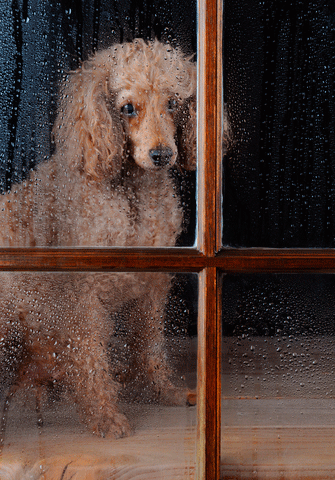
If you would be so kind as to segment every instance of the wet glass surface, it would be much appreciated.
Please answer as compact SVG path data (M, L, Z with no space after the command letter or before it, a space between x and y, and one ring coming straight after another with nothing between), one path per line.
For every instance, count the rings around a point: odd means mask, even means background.
M194 478L195 463L196 415L195 405L197 334L197 276L193 274L139 273L2 273L0 277L0 295L1 423L1 478L72 478L117 478L127 472L127 478L135 478L139 475L154 475L159 479L162 471L174 478Z
M195 178L196 56L196 9L196 3L187 4L182 0L169 5L158 0L141 5L132 1L121 2L85 1L74 2L16 1L0 6L2 28L0 34L1 93L0 158L0 246L156 246L193 245L195 240L196 207L195 202Z
M224 53L225 94L232 133L232 139L229 154L224 160L223 245L258 247L335 247L334 196L334 153L335 149L334 122L334 43L335 25L334 6L331 1L303 1L295 2L243 0L238 2L227 0L225 4Z
M15 0L1 6L0 67L0 247L103 247L192 246L195 241L196 217L195 156L196 80L196 3L151 1L146 3L103 1L56 2ZM0 478L50 479L131 478L168 475L172 478L194 478L195 473L197 326L197 276L192 274L142 273L27 273L2 272L0 276L0 351L1 447Z
M221 478L289 478L332 478L335 470L334 444L335 406L334 383L335 378L334 339L334 322L335 302L334 275L228 275L223 279L222 348L222 431Z

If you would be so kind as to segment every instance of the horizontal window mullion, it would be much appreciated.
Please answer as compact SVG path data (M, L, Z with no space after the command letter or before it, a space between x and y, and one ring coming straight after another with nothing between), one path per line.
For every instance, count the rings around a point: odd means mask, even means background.
M135 249L131 248L109 249L26 249L22 248L12 249L0 249L0 270L29 270L33 271L50 270L69 270L114 271L151 270L200 272L203 268L214 267L226 272L302 272L335 271L335 250L315 250L255 249L226 249L216 256L207 256L194 249L181 248L167 249Z
M38 249L22 248L11 249L0 249L0 270L55 271L69 270L74 271L126 271L143 270L148 271L153 270L172 271L199 271L206 266L208 260L204 255L193 249L128 249L122 248L100 249L93 248L89 249L52 249L42 248Z
M270 272L274 273L287 272L328 272L335 271L335 249L256 249L232 249L228 248L221 251L215 258L215 266L226 272L234 272L238 273L247 272Z

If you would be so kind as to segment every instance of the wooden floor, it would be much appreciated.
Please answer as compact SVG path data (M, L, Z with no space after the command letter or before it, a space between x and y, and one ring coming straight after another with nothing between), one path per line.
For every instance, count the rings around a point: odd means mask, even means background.
M284 480L335 479L335 473L335 341L334 337L310 338L236 338L224 338L223 347L222 443L221 454L221 480L241 479L269 480L267 479Z
M35 407L35 393L19 391L11 402L5 437L5 441L0 460L0 480L134 480L193 480L195 476L196 450L196 407L164 407L157 405L121 405L122 409L129 419L134 431L132 436L116 440L99 438L88 432L80 422L74 406L61 400L52 406L43 406L43 428L38 428ZM183 377L186 385L193 390L196 386L196 371L197 339L178 340L166 338L170 359L177 377Z
M223 400L223 416L230 421L223 422L222 431L221 478L225 480L232 479L274 479L278 480L295 479L335 479L335 400L324 401L314 400L279 399L253 400L248 398L237 400Z
M196 407L164 407L132 406L135 432L131 437L117 440L95 438L82 427L73 408L66 406L59 406L55 416L51 410L45 411L45 424L40 435L36 423L36 418L32 404L16 402L12 409L0 466L0 480L30 480L41 479L50 480L133 479L148 480L153 479L170 480L195 479ZM274 398L258 399L246 398L224 398L222 402L222 439L221 480L236 479L290 479L335 479L335 399L303 399Z
M57 412L49 410L44 412L44 424L40 434L37 426L32 397L24 406L22 397L12 404L0 466L0 480L68 480L72 478L75 480L140 479L194 479L195 463L196 407L175 407L143 406L131 407L132 413L131 421L134 427L134 433L131 437L115 440L97 438L93 436L81 425L74 409L67 405L58 405Z
M239 339L225 339L223 343L221 480L335 480L335 368L335 341L332 337L308 340L295 339L285 342L267 338ZM44 426L40 435L36 423L36 415L33 407L34 399L22 395L12 404L0 466L0 480L134 480L168 480L195 479L196 445L196 407L166 407L139 405L127 407L135 432L133 436L118 440L109 440L92 437L80 423L73 406L61 404L44 412ZM190 372L194 372L194 361Z

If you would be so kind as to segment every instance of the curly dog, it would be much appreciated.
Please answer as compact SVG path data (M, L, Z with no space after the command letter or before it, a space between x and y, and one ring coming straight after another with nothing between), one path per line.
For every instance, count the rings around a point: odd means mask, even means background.
M98 53L69 75L63 84L58 112L53 131L55 151L50 160L39 165L22 184L13 185L10 192L2 196L0 204L0 246L20 247L174 246L183 226L183 213L171 169L175 166L190 170L195 169L196 157L195 121L196 115L196 64L178 50L159 41L147 42L138 39L130 43L116 45ZM171 276L165 273L1 273L0 298L0 351L3 398L5 402L5 417L10 399L19 387L36 389L37 409L40 410L41 397L47 389L66 391L75 402L85 424L97 435L126 436L130 430L128 421L117 406L120 384L117 380L117 368L108 356L108 343L115 330L115 319L119 314L125 322L128 335L129 369L122 377L137 380L143 388L151 391L152 399L168 404L187 403L187 389L174 386L164 347L164 310L171 284Z

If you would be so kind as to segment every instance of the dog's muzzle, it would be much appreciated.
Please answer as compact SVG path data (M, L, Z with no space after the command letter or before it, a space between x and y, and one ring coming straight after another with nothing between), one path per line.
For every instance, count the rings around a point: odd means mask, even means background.
M170 162L173 155L173 152L171 148L167 147L160 147L153 149L149 150L149 155L152 160L154 165L158 167L162 167L167 166Z

